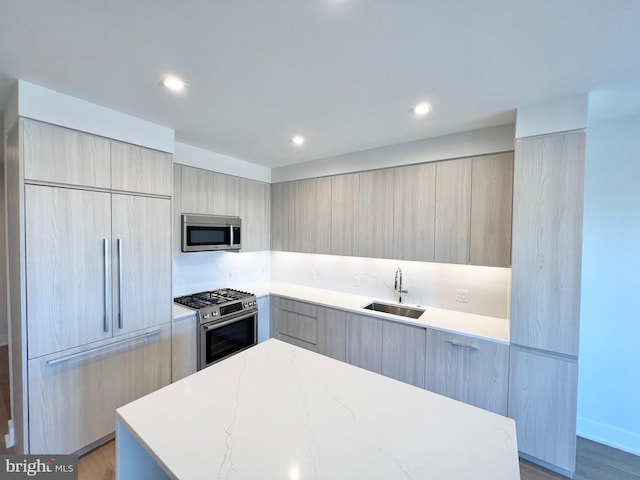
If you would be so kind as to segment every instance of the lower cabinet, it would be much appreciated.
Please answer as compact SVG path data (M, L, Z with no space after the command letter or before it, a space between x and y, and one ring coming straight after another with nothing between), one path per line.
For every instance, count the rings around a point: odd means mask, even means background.
M463 402L503 415L507 415L509 346L495 342L436 330L428 329L427 338L426 360L428 367L426 377L426 389Z
M36 358L28 361L29 385L29 450L31 454L57 453L62 454L73 453L114 432L116 421L115 409L170 383L171 377L171 324L167 323L114 341L96 343L94 348L81 347Z
M425 354L427 333L425 328L418 327L392 322L382 321L382 334L383 338L382 349L382 374L389 377L423 388L425 387L426 360Z
M197 316L195 313L174 321L171 340L171 353L172 357L171 374L171 381L175 382L183 378L196 372L198 363L197 352L198 323Z
M379 319L367 316L354 314L348 314L347 321L346 354L346 359L347 363L357 366L376 373L382 373L382 352L383 322Z
M274 307L277 318L275 325L276 329L274 337L309 350L316 351L317 333L317 307L312 304L297 301L284 298L279 298Z
M570 358L512 346L510 357L510 380L508 410L508 416L516 421L517 442L519 451L534 460L543 462L570 474L575 471L576 451L576 415L578 372L578 360Z
M346 361L346 335L347 313L339 310L321 307L317 308L317 352L326 356L342 361Z

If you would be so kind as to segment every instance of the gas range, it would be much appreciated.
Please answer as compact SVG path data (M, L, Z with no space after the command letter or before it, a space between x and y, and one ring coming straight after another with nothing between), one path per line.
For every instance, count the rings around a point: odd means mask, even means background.
M211 291L207 291L175 298L174 302L198 311L201 324L225 319L238 312L253 311L257 310L257 303L256 296L251 293L229 288L224 288Z

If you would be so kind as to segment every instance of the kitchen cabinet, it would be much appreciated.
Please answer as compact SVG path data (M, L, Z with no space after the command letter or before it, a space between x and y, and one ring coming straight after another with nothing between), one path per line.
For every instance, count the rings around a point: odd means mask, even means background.
M111 145L108 139L36 121L21 118L20 122L22 137L21 142L24 166L24 179L39 182L47 182L107 189L111 188Z
M309 303L292 300L286 298L272 297L270 318L271 324L271 336L281 340L309 350L316 351L317 333L316 311L317 307Z
M511 236L513 192L513 152L502 153L472 158L471 202L470 225L470 247L469 264L503 267L508 267L511 263Z
M171 381L171 333L170 322L163 325L131 335L121 340L111 340L36 358L29 361L29 444L31 454L70 454L112 433L115 428L115 409L162 387Z
M394 169L386 169L359 173L359 181L357 211L357 256L383 258L393 258L393 244L394 218L393 214L394 182ZM342 208L350 208L347 204Z
M381 320L367 316L349 313L347 317L346 360L350 364L378 373L382 373L382 353L383 331L383 323Z
M346 361L346 337L347 313L343 311L324 307L317 307L317 352L326 356L342 361Z
M358 248L358 225L357 221L358 217L359 174L353 174L339 175L331 177L331 254L336 255L356 256Z
M472 159L466 158L439 162L436 166L436 199L435 222L435 261L441 263L450 263L465 264L469 263L470 221Z
M331 179L326 177L299 181L295 182L294 217L294 250L298 252L322 254L329 254L331 250Z
M271 249L278 251L295 251L295 196L296 186L295 182L285 182L281 183L272 184L271 189Z
M426 361L428 367L426 375L426 389L469 404L503 415L507 415L509 345L470 337L464 335L428 329L427 334Z
M245 179L239 179L239 214L242 221L242 252L263 251L270 250L270 225L271 197L269 184Z
M27 296L27 318L29 337L29 359L166 322L171 296L170 253L170 201L166 199L114 194L36 185L25 185L26 271L27 292L35 292ZM153 279L153 288L149 288L149 279Z
M426 356L425 352L426 346L426 329L399 323L382 321L382 374L389 377L423 388L425 387Z
M121 142L111 141L111 189L114 190L168 196L172 196L172 159L170 154L149 149Z
M568 472L575 471L576 449L576 415L578 368L577 360L562 356L512 346L510 358L510 379L508 409L508 416L516 421L517 442L519 451L527 455Z
M182 165L182 189L181 196L182 212L187 213L217 215L239 216L239 178L197 168Z
M172 363L171 368L171 381L175 382L183 378L196 372L198 361L197 354L198 320L195 312L192 314L173 321L171 340Z
M396 168L394 177L395 185L394 189L393 216L395 224L399 228L394 228L393 250L393 258L418 261L434 261L436 180L436 163L429 163Z
M570 133L518 140L516 146L514 177L515 192L513 222L512 305L511 343L574 356L578 355L580 306L585 139L585 132Z

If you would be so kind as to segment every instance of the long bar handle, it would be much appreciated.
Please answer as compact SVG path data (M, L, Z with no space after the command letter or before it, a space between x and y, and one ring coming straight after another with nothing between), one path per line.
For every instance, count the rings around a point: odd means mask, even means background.
M117 239L118 257L118 292L119 304L118 321L118 325L119 329L123 329L123 297L122 293L123 273L123 258L122 239Z
M465 348L470 350L477 351L479 347L472 345L468 344L464 344L449 340L444 341L454 347L456 347Z
M125 340L105 345L92 349L83 351L50 360L47 361L47 365L54 365L60 363L82 356L95 353L101 351L108 349L112 347L119 347L125 344L129 344L131 342L151 337L160 334L162 331L162 329L158 329L144 334L129 338Z
M103 241L104 265L104 311L103 328L104 332L109 332L109 328L110 308L111 301L109 293L109 272L110 268L109 253L109 240L105 238Z

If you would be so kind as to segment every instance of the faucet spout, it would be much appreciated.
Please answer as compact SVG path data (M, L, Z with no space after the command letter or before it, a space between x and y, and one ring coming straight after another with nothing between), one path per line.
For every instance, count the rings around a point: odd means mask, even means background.
M403 288L403 283L402 272L401 268L397 268L395 275L395 280L394 289L398 294L398 302L402 304L402 294L404 293L408 293L408 290Z

